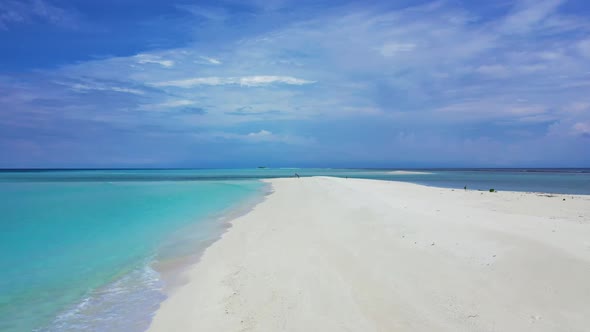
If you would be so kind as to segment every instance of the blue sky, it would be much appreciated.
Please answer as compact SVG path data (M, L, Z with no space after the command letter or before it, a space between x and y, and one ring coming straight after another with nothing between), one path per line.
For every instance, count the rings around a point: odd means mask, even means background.
M508 167L512 166L589 167L590 161L590 3L581 0L451 1L245 1L230 0L205 2L130 0L0 0L0 167L241 167L260 166L407 167Z

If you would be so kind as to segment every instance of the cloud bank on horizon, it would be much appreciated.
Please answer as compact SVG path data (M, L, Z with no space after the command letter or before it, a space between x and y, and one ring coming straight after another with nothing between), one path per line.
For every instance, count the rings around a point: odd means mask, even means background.
M243 2L231 0L216 2L107 1L96 3L79 0L5 0L0 2L0 167L232 167L264 165L275 166L419 167L471 166L508 167L513 166L588 167L590 157L590 4L582 0L526 0L467 4L459 1L325 2L280 0Z

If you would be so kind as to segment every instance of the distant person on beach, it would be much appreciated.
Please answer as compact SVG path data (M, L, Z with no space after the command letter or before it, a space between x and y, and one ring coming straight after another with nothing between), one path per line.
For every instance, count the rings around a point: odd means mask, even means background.
M300 177L296 172L295 175L297 178L301 178Z

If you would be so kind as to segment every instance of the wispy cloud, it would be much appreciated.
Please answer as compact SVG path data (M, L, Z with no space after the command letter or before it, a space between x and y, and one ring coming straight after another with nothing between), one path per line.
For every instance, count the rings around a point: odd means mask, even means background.
M73 84L72 89L79 91L95 90L104 91L111 91L125 93L129 93L139 95L144 95L145 93L144 91L137 89L128 88L112 86L110 87L102 86L90 86L82 84Z
M61 82L57 81L54 83L62 85L68 86L71 90L84 93L91 91L109 91L139 95L143 95L146 93L143 90L134 88L111 85L103 83L89 81L73 82Z
M501 30L507 33L525 33L530 31L531 29L538 28L549 18L556 13L558 7L566 0L518 0L516 5L509 15L504 18L501 26Z
M203 56L199 57L207 62L207 63L215 65L219 65L223 63L219 60L215 58Z
M576 134L586 136L590 136L590 122L578 122L574 124L572 128L573 129L573 133Z
M278 83L290 85L302 85L315 83L315 81L308 80L287 76L266 76L262 75L260 76L228 77L200 77L177 80L151 83L151 85L159 87L164 87L168 86L184 88L188 88L203 85L215 86L216 85L238 85L250 87L268 85Z
M12 114L0 120L15 127L50 117L54 123L77 121L137 135L185 146L178 158L195 155L194 150L215 146L215 152L236 147L232 152L263 156L266 150L256 146L290 145L288 149L274 151L294 160L314 157L318 160L388 158L393 155L422 161L427 155L438 160L470 162L461 149L480 161L505 159L505 150L528 153L541 161L559 157L580 161L584 144L588 142L590 67L590 30L583 13L571 12L562 0L520 0L502 4L463 3L439 1L417 6L348 3L339 5L319 4L312 10L286 1L267 6L246 3L235 6L206 7L180 6L174 10L191 29L184 29L190 41L178 47L159 48L147 47L136 55L100 58L0 79L0 107ZM554 148L546 153L540 147L549 141ZM7 25L18 24L16 18L0 20Z
M55 6L44 0L5 0L0 2L0 30L5 30L9 29L11 25L31 23L35 21L41 21L65 27L75 27L77 19L73 12L69 12L62 8Z
M188 106L194 106L195 102L191 100L181 99L174 100L168 100L163 102L150 104L144 104L140 106L140 109L145 110L164 110L164 111L172 109L180 108L184 108Z
M403 52L409 52L413 51L416 47L416 45L412 43L401 43L389 42L385 44L380 48L380 50L381 54L386 57L390 57Z
M205 6L191 5L176 5L176 8L190 13L198 17L214 21L223 21L227 19L229 15L225 9L218 7Z
M162 66L167 68L175 66L174 65L174 61L170 60L162 59L160 56L148 54L139 54L134 57L137 59L137 63L142 64L158 64Z
M256 110L251 107L241 107L233 111L229 111L225 112L225 114L237 116L249 116L258 117L266 115L276 115L282 113L278 110Z
M219 139L235 141L240 141L252 144L270 143L274 143L292 145L305 145L312 144L316 141L311 137L306 137L294 135L282 134L278 134L264 129L243 134L242 133L226 132L207 132L193 135L193 137L206 140L217 140Z
M273 135L272 132L265 130L261 130L257 132L252 132L246 135L247 137L255 139L263 139L274 136Z

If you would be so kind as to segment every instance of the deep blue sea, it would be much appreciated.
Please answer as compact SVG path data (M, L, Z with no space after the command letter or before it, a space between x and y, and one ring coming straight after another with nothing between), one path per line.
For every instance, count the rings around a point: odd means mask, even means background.
M303 176L319 175L405 181L433 186L487 190L491 188L502 190L578 194L590 194L590 169L574 169L419 170L420 174L396 174L388 170L336 169L262 168L258 169L206 170L56 170L0 171L0 297L0 331L142 331L146 329L153 313L164 298L163 288L167 280L162 278L163 266L186 257L192 257L217 238L224 230L223 216L245 209L263 197L269 188L257 179L298 175Z

